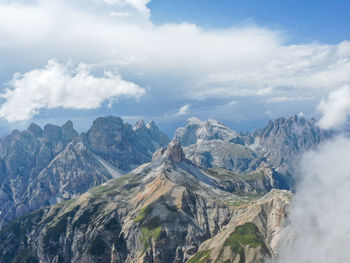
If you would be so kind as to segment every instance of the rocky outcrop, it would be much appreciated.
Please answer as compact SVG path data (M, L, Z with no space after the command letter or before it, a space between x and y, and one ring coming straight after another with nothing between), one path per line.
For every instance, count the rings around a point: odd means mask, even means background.
M183 150L179 141L180 140L175 139L174 140L170 142L165 153L166 158L169 158L172 162L177 163L184 161L185 157Z

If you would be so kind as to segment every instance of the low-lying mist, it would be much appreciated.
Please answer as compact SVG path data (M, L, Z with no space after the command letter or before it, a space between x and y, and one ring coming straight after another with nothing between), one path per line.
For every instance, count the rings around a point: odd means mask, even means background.
M343 136L338 137L324 144L316 151L306 153L303 157L301 163L300 179L297 185L296 193L293 199L290 209L290 225L288 231L289 242L283 240L284 246L281 250L281 254L278 263L311 263L350 262L349 252L350 242L350 139Z

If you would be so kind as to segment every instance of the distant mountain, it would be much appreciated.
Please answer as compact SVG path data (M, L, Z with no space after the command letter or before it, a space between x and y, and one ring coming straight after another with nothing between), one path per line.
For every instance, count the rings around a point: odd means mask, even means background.
M128 174L96 187L75 199L38 210L20 218L5 226L0 233L0 263L9 262L165 262L263 262L266 257L274 257L278 251L278 241L284 229L290 195L289 191L271 190L276 182L272 173L268 167L262 166L253 174L241 175L219 169L210 170L200 169L186 158L179 141L174 139L166 148L161 148L154 153L152 162L140 166Z
M152 155L156 147L166 145L169 141L166 135L160 132L152 121L145 129L145 134L128 124L123 122L121 118L111 116L96 119L91 127L87 132L80 135L73 129L73 124L70 120L61 127L49 124L42 128L35 124L31 124L26 131L14 131L0 141L0 227L5 223L29 211L64 200L70 199L85 192L92 187L99 185L113 178L118 177L141 164L151 161ZM151 143L146 145L145 141Z
M293 165L305 151L316 149L319 144L324 141L331 138L335 132L322 129L316 125L316 119L306 120L295 115L288 118L279 118L273 121L269 121L265 128L256 130L248 136L254 139L253 143L249 145L249 147L267 159L267 162L271 164L278 172L286 174L293 174Z
M197 118L193 117L188 119L186 127L181 127L177 129L175 133L175 137L179 140L184 147L194 144L203 140L219 140L228 141L232 139L237 137L238 134L223 124L215 120L202 121Z
M308 120L295 116L287 118L280 118L269 122L265 128L256 130L248 134L239 134L226 126L216 121L211 120L207 121L201 121L195 118L190 118L186 126L177 129L174 136L185 144L184 150L186 157L201 167L223 168L231 170L235 172L244 173L254 171L262 163L266 162L271 168L276 170L284 179L284 188L289 188L293 186L293 179L292 177L294 164L305 151L317 148L320 143L332 137L334 133L331 131L324 130L318 127L314 119Z
M232 130L226 126L214 120L202 121L196 118L189 118L186 126L178 128L175 133L175 137L185 146L184 150L187 158L198 165L203 167L224 168L241 173L255 170L263 160L251 149L245 146L243 141L237 132Z

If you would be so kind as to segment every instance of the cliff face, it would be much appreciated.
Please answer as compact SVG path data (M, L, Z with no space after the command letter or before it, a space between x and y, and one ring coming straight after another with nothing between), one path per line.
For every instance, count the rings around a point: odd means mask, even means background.
M48 124L42 130L37 124L31 124L26 131L19 132L15 130L9 135L1 139L0 144L0 171L1 175L0 188L0 227L5 222L23 213L20 208L17 212L17 204L21 203L27 192L28 187L32 181L36 179L42 170L49 165L52 160L60 154L72 139L79 135L73 128L72 123L69 121L61 127Z
M155 146L167 144L168 140L166 136L159 131L155 124L151 123L146 135L139 134L129 124L125 124L119 117L104 117L96 119L88 132L80 135L74 130L72 121L68 121L61 127L49 124L42 128L35 124L31 124L25 132L14 131L0 141L0 227L15 218L25 213L56 202L70 199L85 192L92 187L99 185L113 178L118 177L143 163L151 160ZM151 145L143 144L152 138Z
M236 178L234 174L217 174L198 168L185 158L179 141L175 140L155 154L152 162L141 166L125 176L110 181L90 190L76 199L44 208L20 218L4 227L0 234L0 262L9 262L25 258L27 262L210 262L225 262L226 258L230 258L231 262L260 262L266 257L273 257L276 253L275 249L279 234L285 223L286 209L290 195L288 191L274 190L263 196L249 192L243 194L236 188L228 189L224 187L228 180L246 182L252 178ZM265 177L270 177L266 171Z

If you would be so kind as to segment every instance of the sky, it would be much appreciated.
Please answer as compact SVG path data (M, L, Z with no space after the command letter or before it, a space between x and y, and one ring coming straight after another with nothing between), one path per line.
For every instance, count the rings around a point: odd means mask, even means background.
M66 120L71 119L79 131L86 130L95 117L107 115L118 115L131 124L142 118L146 121L155 120L161 129L171 136L176 128L184 125L189 117L195 116L201 119L216 119L239 131L244 131L264 126L268 119L298 114L307 118L323 116L320 123L325 129L345 122L350 111L350 20L348 16L350 9L350 1L296 1L258 0L254 1L204 0L170 0L74 0L0 0L0 127L0 133L12 128L25 129L32 121L42 125L49 123L63 124Z

